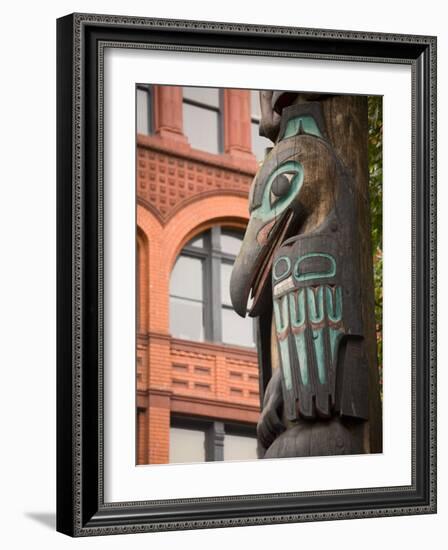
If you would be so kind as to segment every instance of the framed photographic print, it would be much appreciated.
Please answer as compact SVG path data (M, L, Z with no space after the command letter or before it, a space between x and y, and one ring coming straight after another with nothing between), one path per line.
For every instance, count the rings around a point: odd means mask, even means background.
M75 536L430 513L436 512L435 365L436 38L429 37L81 14L58 19L58 453L57 530Z

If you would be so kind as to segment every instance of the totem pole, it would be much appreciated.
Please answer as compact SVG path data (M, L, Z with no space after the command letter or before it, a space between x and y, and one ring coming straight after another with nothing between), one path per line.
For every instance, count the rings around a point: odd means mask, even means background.
M368 194L367 139L367 98L350 96L321 96L289 92L260 92L262 116L259 132L273 142L252 184L249 199L250 218L241 249L234 266L230 286L231 297L235 311L244 317L247 312L258 320L258 346L262 410L257 429L259 458L265 458L381 452L381 410L377 369Z

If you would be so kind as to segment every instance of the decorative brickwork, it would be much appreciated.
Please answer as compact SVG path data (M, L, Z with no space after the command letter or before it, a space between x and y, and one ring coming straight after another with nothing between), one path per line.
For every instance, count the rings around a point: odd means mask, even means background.
M163 142L155 137L151 138L145 137L146 145L138 147L137 162L137 192L139 201L152 210L162 221L166 221L173 213L183 207L185 203L201 196L236 194L247 197L253 177L254 171L248 173L234 168L233 162L210 162L210 157L220 157L205 153L195 154L198 158L186 157L183 153L183 147L176 147L174 154L167 153L162 147ZM151 145L147 142L152 139Z
M247 197L229 194L208 196L199 195L187 203L163 224L153 211L140 204L137 210L140 284L138 305L139 333L137 341L137 404L139 411L137 418L137 431L138 437L137 464L166 463L169 457L169 439L170 415L174 413L195 417L215 418L220 420L256 424L259 413L258 376L257 358L254 350L210 343L201 343L172 339L169 332L169 278L175 260L181 249L190 238L218 222L243 228L247 220Z
M156 87L155 123L156 135L137 137L137 161L137 324L138 328L136 364L137 412L137 464L156 464L168 462L170 418L173 413L191 417L213 419L255 425L259 415L258 370L255 350L213 343L198 343L171 338L169 327L169 279L176 257L188 240L217 223L242 229L248 222L248 192L258 164L250 151L250 120L231 129L235 116L228 109L238 109L237 118L244 112L249 116L248 91L226 91L224 116L226 153L217 155L192 149L182 132L182 94L167 87Z
M171 340L171 380L173 395L203 396L229 402L236 402L241 405L257 406L259 402L258 379L258 365L255 351L249 351L243 350L239 353L235 351L236 348L211 344L187 343L177 340Z

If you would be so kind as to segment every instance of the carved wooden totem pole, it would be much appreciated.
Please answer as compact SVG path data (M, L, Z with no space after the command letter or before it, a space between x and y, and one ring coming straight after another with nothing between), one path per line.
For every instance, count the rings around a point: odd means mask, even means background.
M253 182L249 199L250 219L241 249L234 266L230 286L233 305L237 313L257 317L262 412L257 428L259 457L264 458L382 452L381 406L379 396L374 311L372 260L369 217L367 149L367 98L350 96L319 96L288 92L260 92L262 115L260 133L273 141ZM252 305L247 305L251 293Z

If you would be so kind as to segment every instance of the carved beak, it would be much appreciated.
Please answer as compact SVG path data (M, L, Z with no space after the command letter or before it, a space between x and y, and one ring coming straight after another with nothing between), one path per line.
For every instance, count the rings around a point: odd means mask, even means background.
M253 303L249 312L251 316L259 315L262 306L260 298L264 295L264 291L269 283L274 252L283 241L293 215L291 211L285 211L280 217L273 220L267 224L254 217L250 219L240 251L235 261L230 280L230 294L233 307L240 316L245 317L247 311L249 296L252 290Z

